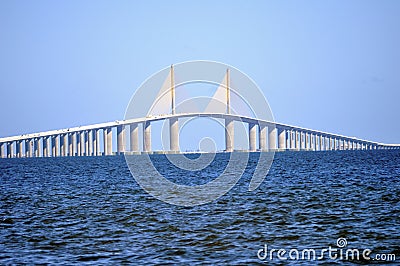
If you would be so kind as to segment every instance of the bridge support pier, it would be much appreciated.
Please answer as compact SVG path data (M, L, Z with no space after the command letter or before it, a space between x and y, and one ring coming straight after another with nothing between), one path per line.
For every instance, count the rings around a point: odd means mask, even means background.
M269 151L273 151L277 150L277 133L278 129L277 128L272 126L273 125L269 125L268 128L268 143Z
M170 150L171 152L175 153L179 152L179 129L178 118L170 118L169 121L169 125L170 143Z
M76 132L76 156L81 156L81 132Z
M90 149L90 156L97 156L97 130L93 129L91 130L90 131L90 135L89 139L90 141L89 145Z
M261 151L267 151L267 126L264 124L259 124L259 146ZM269 137L269 133L268 131L268 135ZM269 127L268 128L269 130Z
M19 151L21 151L20 147L20 143L22 142L18 141L15 141L16 147L16 156L17 158L21 158L21 152Z
M96 156L101 156L100 141L100 129L96 129L95 132L96 130L96 142L95 146L96 150Z
M85 138L86 140L85 136L85 133L86 132L82 131L80 133L80 156L85 156Z
M296 133L295 132L296 136L296 149L298 152L301 148L301 132L299 131L295 131Z
M143 124L143 148L145 153L151 152L152 148L151 147L151 122L149 121L145 121Z
M70 155L69 152L69 145L68 147L69 143L68 142L69 136L67 132L65 135L64 133L64 156L66 156Z
M279 150L286 150L286 130L282 128L278 128L278 144Z
M117 125L117 154L120 155L124 153L125 151L125 129L123 125L119 125L118 127Z
M249 149L252 153L253 152L257 150L256 143L256 124L250 123L248 124L249 128Z
M48 157L48 148L47 141L47 137L43 137L42 142L43 140L43 157Z
M68 139L68 144L67 148L68 152L68 156L73 156L73 150L72 139L72 135L71 133L67 133L66 135L67 141Z
M234 148L234 122L232 119L226 118L225 119L225 151L228 152L232 152Z
M135 153L139 152L139 143L138 128L138 124L136 123L132 124L130 124L130 151Z
M89 131L84 131L85 148L85 156L90 156L89 151Z
M78 142L77 138L78 140L77 136L77 132L73 132L71 137L72 139L72 156L77 156L77 140Z
M7 143L7 158L12 158L12 150L11 152L12 148L12 143Z
M112 128L108 128L106 129L107 135L107 151L106 155L112 155Z
M39 151L40 153L39 148L39 140L40 139L36 138L34 140L34 155L36 158L39 157Z

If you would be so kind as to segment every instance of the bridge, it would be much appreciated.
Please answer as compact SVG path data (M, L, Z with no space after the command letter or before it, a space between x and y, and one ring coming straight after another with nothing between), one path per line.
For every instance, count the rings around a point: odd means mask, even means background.
M225 112L194 112L176 113L175 102L175 90L173 65L171 67L170 73L171 87L171 113L162 115L151 115L140 118L136 118L56 130L0 138L0 158L45 157L82 156L105 156L110 155L152 153L151 124L157 121L169 121L169 149L161 152L166 153L180 153L179 144L179 120L183 119L203 117L224 120L225 142L224 152L234 152L234 142L235 136L234 123L241 123L248 128L248 152L300 151L358 150L400 149L400 144L387 144L310 129L231 113L230 102L229 68L226 73L226 83L224 87L226 91L226 107ZM139 130L142 131L143 140L139 142ZM112 147L115 142L117 147Z

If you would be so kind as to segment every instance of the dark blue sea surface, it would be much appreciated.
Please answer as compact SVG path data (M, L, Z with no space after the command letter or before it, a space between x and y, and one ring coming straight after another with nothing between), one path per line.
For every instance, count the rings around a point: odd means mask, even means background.
M261 264L336 264L341 265L366 264L377 261L332 259L327 257L322 260L283 261L276 258L260 260L256 253L266 245L271 249L321 249L337 246L337 238L347 239L347 248L371 249L371 257L377 254L396 254L398 264L400 259L400 151L369 151L293 152L277 153L269 173L260 187L252 192L248 191L249 182L258 154L252 154L246 172L230 192L209 204L193 207L179 207L159 201L142 190L130 173L123 156L95 157L4 159L0 159L0 264L130 264L135 265L168 263L197 265L210 264L238 265ZM227 157L223 154L216 156L212 169L197 178L211 179L226 166ZM159 169L167 168L168 161L164 155L153 155L153 159ZM164 171L178 183L197 176L177 175L178 171Z

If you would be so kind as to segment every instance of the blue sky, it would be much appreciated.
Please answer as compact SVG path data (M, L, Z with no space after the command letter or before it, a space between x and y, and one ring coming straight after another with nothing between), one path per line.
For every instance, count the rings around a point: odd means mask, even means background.
M3 1L0 5L0 79L1 119L0 136L6 136L122 119L131 95L148 76L173 63L191 60L212 60L232 65L249 75L262 89L270 104L276 120L280 122L387 143L400 143L400 72L400 1L143 1Z

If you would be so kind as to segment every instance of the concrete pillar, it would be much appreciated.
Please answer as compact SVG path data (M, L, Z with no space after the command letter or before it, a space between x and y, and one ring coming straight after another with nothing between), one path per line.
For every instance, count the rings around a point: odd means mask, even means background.
M319 150L322 151L324 150L323 136L321 135L319 135Z
M64 135L62 134L59 135L60 149L60 157L64 157L66 152L66 146L64 142Z
M8 142L7 145L7 158L12 158L12 151L11 153L12 149L12 143Z
M66 133L67 134L64 134L63 138L64 140L63 139L64 145L64 156L68 156L68 133Z
M55 156L61 156L60 145L61 137L62 136L58 135L56 136L55 137Z
M72 138L73 133L69 133L67 134L68 142L68 155L70 156L74 156L73 149L73 136Z
M305 132L304 135L304 142L305 140L304 146L305 150L308 150L309 148L309 144L308 146L309 142L309 137L307 132Z
M119 125L118 127L117 125L117 154L123 154L125 151L125 129L123 125Z
M81 132L77 132L75 133L76 143L76 156L81 156Z
M292 130L290 130L290 148L292 151L295 147L294 136L294 131Z
M85 145L86 147L85 142L85 131L81 131L80 134L80 156L85 156Z
M47 157L51 157L51 137L49 137L51 136L47 137L46 143L47 149Z
M300 139L300 133L299 131L295 131L295 149L299 151L300 149L300 142L301 144Z
M55 157L55 137L53 136L48 137L50 138L50 140L49 153L51 150L51 156L54 157Z
M4 143L0 143L0 158L3 158L4 151L3 150Z
M328 149L328 140L327 136L324 136L323 138L324 146L324 150L327 151Z
M100 150L100 130L98 129L96 129L96 156L97 156L101 155Z
M90 145L89 143L90 147L90 155L93 156L97 156L97 131L96 129L92 129L90 132Z
M234 122L232 119L226 118L225 119L225 151L228 152L232 152L234 148Z
M85 151L85 156L90 156L89 149L89 131L84 131Z
M143 124L143 148L144 152L151 152L151 125L150 121L145 121Z
M16 144L16 156L19 158L23 157L22 156L22 141L20 140L15 142Z
M286 130L282 128L278 128L278 142L279 150L286 150Z
M30 142L27 138L25 141L25 156L26 158L30 157Z
M16 151L16 157L19 158L20 158L21 153L20 152L20 141L15 141Z
M77 132L74 132L72 136L72 142L73 148L72 146L73 152L73 156L77 156L78 147L77 142L78 144L78 139Z
M103 155L106 156L107 154L107 130L105 127L103 130Z
M286 149L289 150L291 149L291 132L290 130L286 130L286 135L285 133L286 141Z
M313 151L317 151L317 139L318 139L316 134L313 134Z
M269 133L266 124L259 124L259 147L261 151L266 151L268 150L267 141L267 132L269 136Z
M302 131L298 131L299 139L299 149L300 151L303 150L303 146L304 142L303 137L303 133Z
M269 150L272 151L277 150L277 133L278 129L275 127L271 125L269 126L268 127L268 142ZM260 144L261 142L261 136L260 138ZM261 132L260 134L262 134Z
M38 141L36 137L34 140L33 138L33 153L34 157L38 157Z
M178 118L171 118L170 117L169 122L170 146L170 151L175 153L179 151L179 129Z
M138 128L138 124L136 123L134 124L130 124L130 151L133 152L139 152L139 145Z
M88 149L87 156L93 156L93 130L89 130L87 131L87 135L88 141L87 139L88 145Z
M305 136L305 133L301 131L299 132L300 136L300 150L304 150L305 148L305 138L304 140Z
M48 138L46 137L45 137L42 139L43 143L43 157L48 157L48 147L47 142Z
M256 141L256 133L257 127L256 129L256 124L250 123L248 124L249 130L249 151L251 151L253 152L257 150Z
M23 146L23 140L22 140L18 141L18 143L19 149L18 147L19 151L19 153L18 157L21 158L23 157L23 148L24 144Z
M113 150L112 149L112 128L107 128L107 155L112 155Z
M319 147L319 151L323 151L324 149L323 136L321 135L318 136Z
M317 151L317 136L314 132L314 134L312 134L312 149L313 151Z
M307 150L309 149L309 144L308 146L309 142L309 137L307 132L304 132L304 149Z

